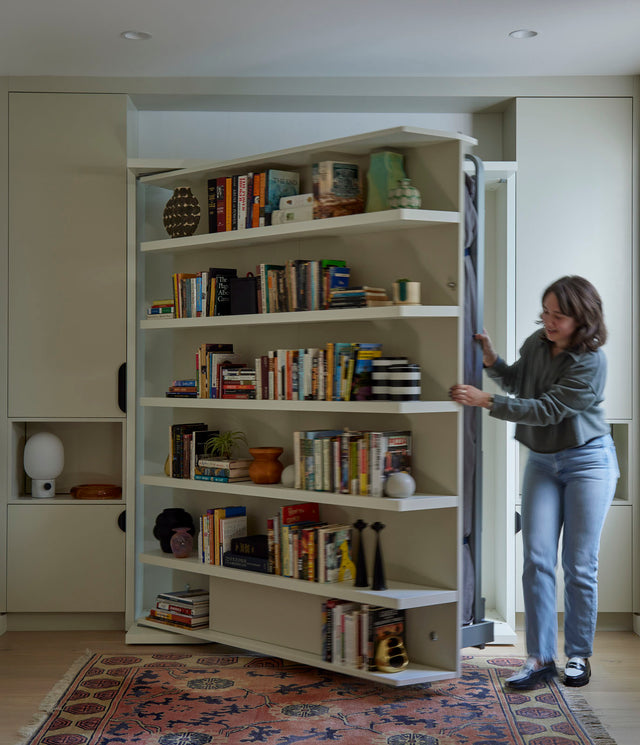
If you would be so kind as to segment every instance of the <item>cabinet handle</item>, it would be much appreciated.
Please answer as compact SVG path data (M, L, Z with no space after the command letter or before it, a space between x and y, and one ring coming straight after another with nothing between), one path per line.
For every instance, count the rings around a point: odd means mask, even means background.
M126 362L121 364L118 370L118 405L122 412L126 414Z
M124 510L118 515L117 522L118 526L121 530L122 532L126 532L126 510Z
M521 531L522 525L522 521L520 513L516 511L515 514L515 534L519 533Z

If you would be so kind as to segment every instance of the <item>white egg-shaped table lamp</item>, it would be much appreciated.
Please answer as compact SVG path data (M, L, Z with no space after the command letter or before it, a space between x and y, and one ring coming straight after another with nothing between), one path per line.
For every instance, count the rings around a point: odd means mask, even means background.
M42 498L55 496L55 480L63 470L64 464L64 449L61 440L52 433L43 432L35 434L28 439L25 445L23 461L25 471L32 481L32 497Z

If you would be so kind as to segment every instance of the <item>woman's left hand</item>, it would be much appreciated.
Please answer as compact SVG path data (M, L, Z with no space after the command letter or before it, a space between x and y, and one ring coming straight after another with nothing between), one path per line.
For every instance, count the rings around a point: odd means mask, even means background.
M450 388L449 395L452 400L463 405L478 407L491 408L491 394L485 392L473 386L469 385L456 384Z

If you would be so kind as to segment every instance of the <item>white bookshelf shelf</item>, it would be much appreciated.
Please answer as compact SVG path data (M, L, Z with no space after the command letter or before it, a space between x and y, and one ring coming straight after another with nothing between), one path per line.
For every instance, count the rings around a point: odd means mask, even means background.
M234 316L215 316L169 319L148 319L140 321L140 328L145 330L164 329L241 327L245 326L356 321L393 320L405 320L415 318L458 318L460 309L456 306L438 306L420 305L418 306L389 306L349 309L351 310L335 309L309 311L238 315Z
M299 663L348 675L356 675L360 678L392 686L401 686L438 681L457 677L456 671L425 666L410 662L406 669L392 674L359 669L324 661L320 655L280 645L263 642L257 639L232 635L205 628L203 629L179 629L179 633L205 642L215 642L266 655L283 658ZM174 627L155 622L142 617L137 620L138 627L143 627L163 632L175 632ZM146 636L139 628L132 632L139 643L153 643L153 635Z
M162 475L143 475L140 479L140 483L149 486L184 489L249 496L271 499L286 500L298 502L313 501L320 504L378 510L392 512L402 512L454 508L459 506L459 499L456 495L416 494L407 498L381 498L296 489L278 485L257 485L250 481L234 483L212 482L172 478Z
M386 579L388 589L381 591L375 591L365 588L356 588L350 582L320 583L291 578L283 576L201 563L196 556L178 559L159 550L139 554L139 560L146 564L184 571L205 576L225 578L231 580L324 597L333 597L349 601L400 609L418 608L456 602L458 594L455 590L428 587Z
M240 410L306 412L399 414L455 413L461 409L459 405L449 401L428 401L406 402L376 401L308 401L272 400L217 399L154 397L143 397L138 401L142 407L179 408L211 410Z
M258 243L262 244L318 237L342 237L349 234L365 234L373 232L406 230L446 224L458 224L460 219L459 212L429 210L397 209L302 222L215 233L207 233L185 237L143 242L140 249L142 253L157 252L169 252L176 253L195 249L240 247Z

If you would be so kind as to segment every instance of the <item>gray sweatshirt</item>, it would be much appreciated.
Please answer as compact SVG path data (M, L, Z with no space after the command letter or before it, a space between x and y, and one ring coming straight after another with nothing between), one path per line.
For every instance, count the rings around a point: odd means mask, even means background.
M541 331L535 331L521 346L519 359L510 366L499 356L493 366L485 368L487 374L512 396L496 395L490 413L491 417L516 423L515 439L535 452L550 453L582 445L596 437L611 433L601 406L606 376L606 357L600 348L596 352L577 353L566 350L553 357L550 343Z

